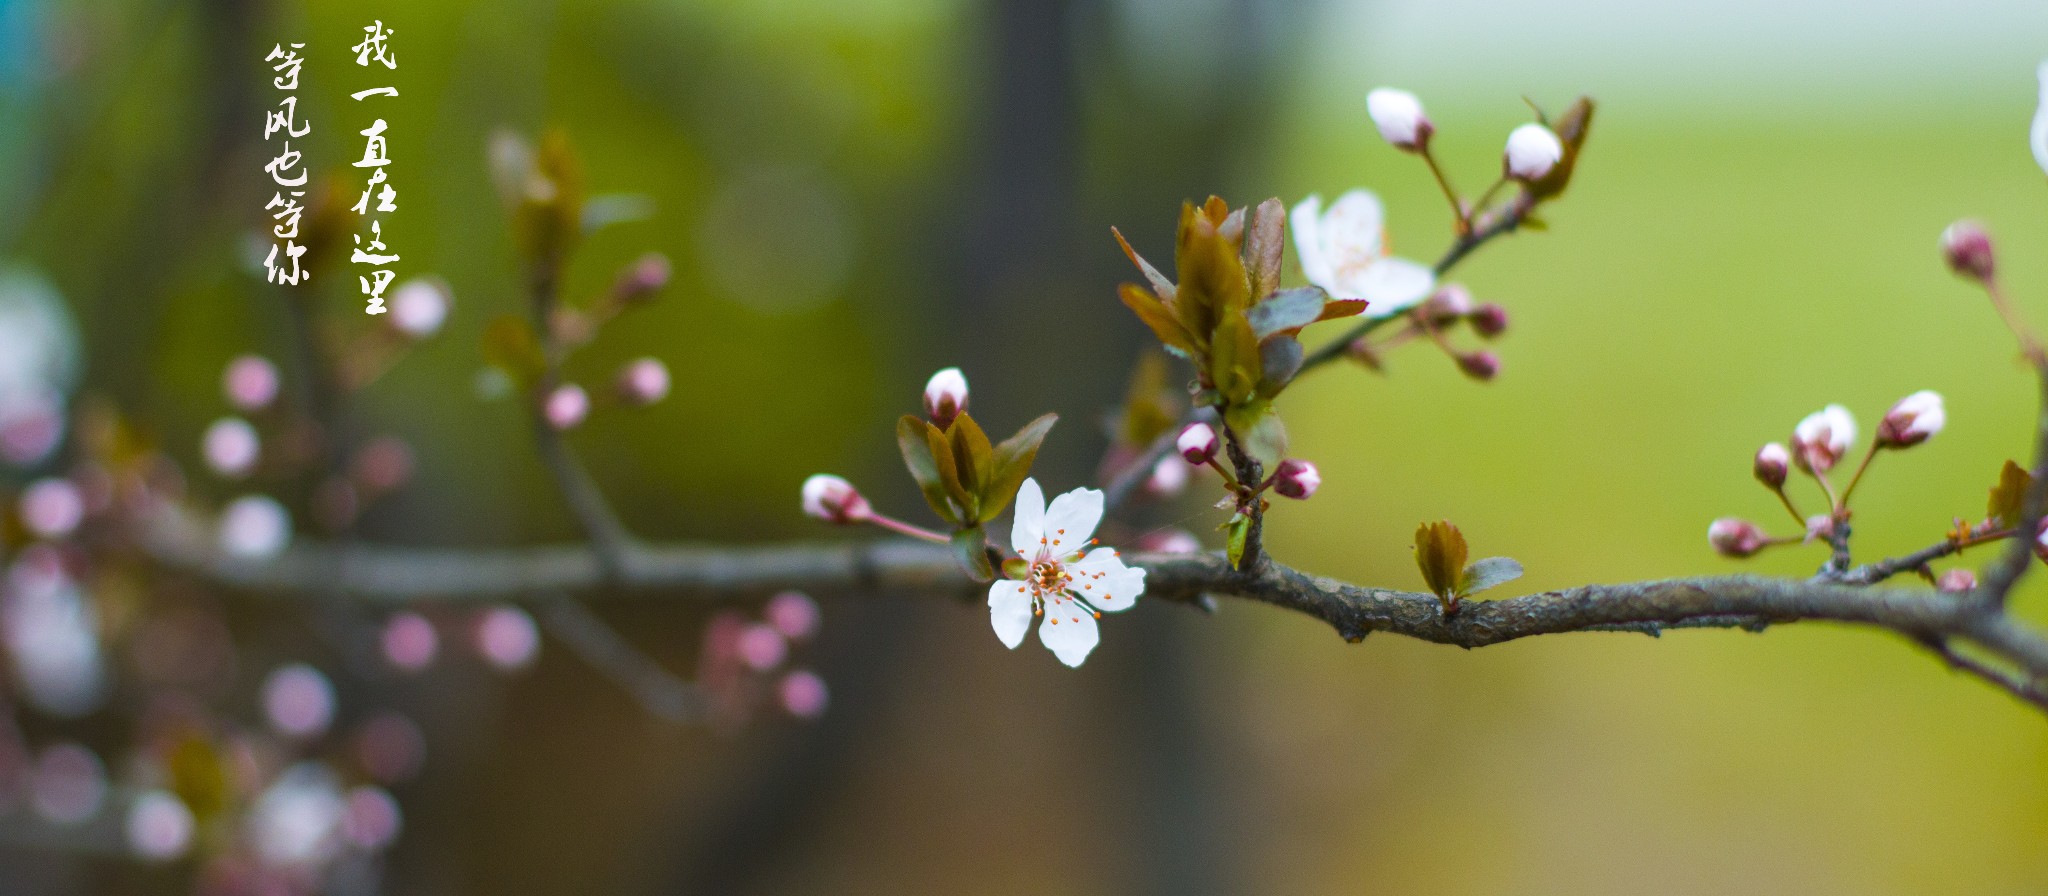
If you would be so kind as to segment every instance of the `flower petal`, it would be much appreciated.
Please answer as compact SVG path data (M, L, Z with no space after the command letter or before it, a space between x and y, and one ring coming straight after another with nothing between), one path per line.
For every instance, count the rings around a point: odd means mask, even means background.
M1347 192L1331 205L1321 222L1322 251L1336 287L1333 298L1369 298L1350 290L1365 273L1383 258L1384 211L1375 194L1361 189Z
M1371 317L1384 318L1406 311L1426 297L1435 289L1435 276L1432 269L1417 262L1395 257L1387 257L1363 271L1354 282L1358 297L1367 299L1370 303L1367 313Z
M1105 612L1120 612L1134 606L1135 600L1144 590L1145 569L1125 565L1114 549L1098 548L1067 568L1073 579L1072 588L1088 603Z
M1048 539L1047 545L1053 557L1065 557L1083 550L1101 519L1104 511L1104 493L1098 490L1083 488L1073 490L1054 499L1044 515L1042 537Z
M2044 60L2039 68L2038 75L2040 82L2040 103L2032 123L2030 135L2032 152L2039 166L2048 174L2048 60Z
M1029 628L1032 617L1032 603L1026 583L1012 580L997 580L990 588L988 604L990 608L992 625L999 638L1006 647L1014 649L1020 644Z
M1012 531L1012 546L1019 556L1027 561L1034 560L1044 535L1044 519L1046 506L1041 488L1033 478L1028 478L1019 489L1014 500L1014 515Z
M1305 277L1311 283L1329 292L1334 288L1335 280L1329 262L1324 253L1321 232L1321 201L1319 195L1312 194L1293 207L1290 214L1291 237Z
M1099 629L1093 613L1071 597L1062 595L1047 599L1045 610L1046 617L1039 627L1041 641L1049 649L1068 667L1078 667L1099 642Z

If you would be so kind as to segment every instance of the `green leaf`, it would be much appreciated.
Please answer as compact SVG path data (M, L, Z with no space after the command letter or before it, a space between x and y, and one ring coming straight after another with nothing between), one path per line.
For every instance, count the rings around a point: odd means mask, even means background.
M1267 412L1252 420L1249 425L1238 430L1244 434L1244 450L1270 472L1288 453L1289 441L1286 427L1277 413Z
M1058 420L1057 414L1048 413L1028 423L1012 436L995 446L992 464L994 472L981 494L981 520L985 521L999 515L1010 503L1031 469L1040 446L1052 427Z
M1316 321L1324 321L1357 316L1365 311L1369 304L1367 300L1354 298L1340 299L1331 298L1326 302L1321 313Z
M1222 200L1213 196L1204 207L1185 205L1176 244L1177 283L1173 309L1184 327L1192 334L1208 334L1216 331L1222 323L1241 314L1250 305L1249 288L1238 242L1227 237L1221 229L1230 214Z
M2032 487L2033 479L2029 472L2009 459L2001 470L1999 483L1990 491L1987 516L1996 520L2001 528L2012 528L2018 526L2022 521L2025 496Z
M949 542L956 559L971 578L978 582L987 582L993 580L994 572L988 556L986 532L979 525L954 532Z
M1320 319L1328 298L1322 289L1311 286L1286 290L1275 294L1253 306L1246 314L1255 334L1261 340L1278 333L1296 331Z
M950 523L959 524L956 511L948 498L948 491L942 478L936 458L926 435L928 424L921 418L911 415L905 415L898 420L897 433L899 448L907 468L919 486L926 501L939 516Z
M1299 371L1304 361L1304 350L1299 341L1292 336L1284 334L1277 334L1265 339L1259 346L1262 369L1256 393L1260 398L1269 399L1279 394L1291 381Z
M918 421L924 425L924 437L929 451L932 455L945 493L954 503L956 510L951 514L941 514L957 524L972 524L975 520L975 507L972 494L963 482L955 454L945 432L926 421Z
M993 447L987 435L968 413L960 412L945 432L953 451L962 486L975 497L978 505L981 492L991 477L993 465Z
M1465 540L1457 527L1447 521L1423 524L1417 529L1415 549L1418 566L1427 585L1448 607L1458 596L1468 550Z
M1470 595L1521 577L1525 573L1522 565L1516 560L1506 557L1490 557L1476 561L1464 569L1458 590L1461 595Z
M1528 192L1533 199L1540 201L1552 198L1562 194L1571 180L1579 154L1589 132L1594 110L1594 102L1590 97L1581 96L1555 121L1544 122L1558 137L1563 148L1561 159L1544 177L1529 185Z
M1254 208L1245 240L1245 258L1253 299L1261 298L1272 294L1278 289L1284 257L1287 210L1278 198L1270 198Z
M1172 308L1135 284L1126 283L1119 287L1119 297L1153 332L1158 339L1169 349L1190 357L1201 352L1196 339L1186 328Z
M1249 516L1240 513L1233 516L1225 525L1228 534L1227 543L1227 554L1229 563L1233 569L1242 569L1242 560L1246 549L1251 523Z
M1227 404L1243 403L1254 395L1261 377L1263 366L1259 353L1258 341L1245 315L1233 314L1220 319L1212 340L1209 364L1210 383L1222 396Z
M1118 229L1112 226L1112 233L1127 256L1140 270L1159 299L1163 301L1172 301L1176 292L1174 284L1134 250Z

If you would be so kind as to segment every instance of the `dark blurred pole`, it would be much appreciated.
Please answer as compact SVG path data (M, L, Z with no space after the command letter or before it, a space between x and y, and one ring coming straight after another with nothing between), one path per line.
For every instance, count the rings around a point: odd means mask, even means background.
M1156 104L1132 85L1135 61L1121 50L1152 36L1114 41L1114 0L991 0L979 26L989 79L962 141L966 153L954 182L941 185L919 257L937 264L923 306L932 311L906 346L905 377L971 360L977 407L990 420L1024 419L1051 404L1068 415L1057 448L1041 456L1041 470L1056 481L1081 482L1104 444L1092 420L1121 395L1121 375L1145 337L1113 299L1113 284L1132 275L1107 235L1109 223L1125 224L1164 265L1171 257L1172 228L1180 199L1232 191L1225 174L1247 151L1256 151L1272 86L1264 71L1277 41L1260 31L1257 0L1223 0L1212 37L1223 47L1190 103ZM1176 608L1154 608L1149 619L1119 619L1110 636L1119 642L1093 662L1116 664L1121 688L1100 694L1091 724L1121 746L1086 786L1100 796L1087 812L1126 832L1127 860L1099 875L1113 892L1192 895L1246 891L1230 845L1240 829L1202 705L1202 676L1184 634L1204 621ZM898 698L890 647L856 636L867 650L831 670L838 698L825 724L790 733L719 806L690 810L713 835L685 854L673 893L745 893L806 834L823 807L841 797L849 769L883 736L874 715ZM914 618L883 606L849 609L841 617L890 613L894 625L867 618L848 623L914 644ZM1083 184L1102 185L1101 171L1112 173L1105 195L1083 197ZM1176 46L1168 56L1190 61L1204 54ZM1241 205L1264 197L1229 195Z

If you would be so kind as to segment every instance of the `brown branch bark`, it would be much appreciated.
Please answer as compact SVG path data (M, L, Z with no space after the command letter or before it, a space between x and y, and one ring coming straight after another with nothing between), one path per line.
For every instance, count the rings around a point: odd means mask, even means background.
M1447 619L1431 594L1362 586L1309 575L1269 560L1254 572L1233 571L1219 554L1177 555L1144 554L1126 558L1148 570L1147 598L1200 605L1210 594L1267 603L1322 619L1349 641L1380 631L1469 649L1539 635L1586 631L1629 631L1656 635L1669 628L1734 627L1753 629L1799 621L1829 621L1886 629L1922 644L1968 641L2011 666L2009 681L2037 691L2048 676L2048 639L1968 595L1749 576L1706 577L1580 587L1495 601L1472 601ZM945 547L905 540L741 546L696 545L630 546L623 574L613 579L587 545L471 550L391 547L302 541L273 559L253 562L221 556L204 528L178 517L150 527L144 550L154 561L232 588L276 596L319 596L339 590L358 600L389 603L547 598L562 594L720 601L753 599L791 588L819 594L911 594L976 601L982 590L961 573Z

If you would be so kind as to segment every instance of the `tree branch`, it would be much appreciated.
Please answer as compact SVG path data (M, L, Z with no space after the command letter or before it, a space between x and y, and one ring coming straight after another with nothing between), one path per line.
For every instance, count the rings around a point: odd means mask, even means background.
M1126 559L1148 570L1146 597L1199 605L1211 594L1267 603L1322 619L1349 641L1376 630L1469 649L1532 636L1582 631L1628 631L1656 635L1668 628L1723 627L1754 629L1797 621L1833 621L1890 630L1920 643L1970 641L2020 671L2011 680L2034 690L2048 674L2048 639L1967 597L1929 591L1742 576L1708 577L1580 587L1495 601L1471 601L1447 619L1433 595L1363 586L1308 575L1269 560L1252 573L1232 570L1220 554L1139 554ZM959 570L946 547L905 540L741 546L694 545L630 546L624 576L611 580L586 545L567 545L517 549L424 549L301 541L267 562L222 556L202 527L180 517L147 527L146 553L157 562L232 588L271 595L321 596L337 588L362 601L539 599L565 593L713 601L756 599L789 588L820 594L908 594L973 601L982 591Z

